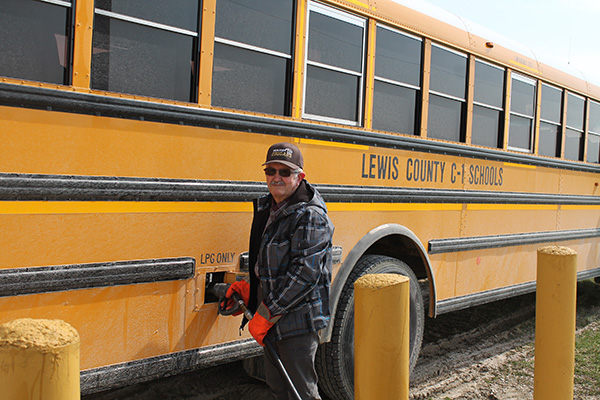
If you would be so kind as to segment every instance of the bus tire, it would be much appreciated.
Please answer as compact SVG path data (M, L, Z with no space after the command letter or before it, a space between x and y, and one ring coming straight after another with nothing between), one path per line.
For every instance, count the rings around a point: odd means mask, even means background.
M321 345L317 352L315 364L319 378L319 385L322 391L332 400L348 400L354 398L354 296L353 283L361 276L367 274L395 273L410 277L410 370L412 370L417 360L421 347L424 328L424 311L423 300L417 278L408 265L402 261L391 257L379 255L365 255L358 262L345 283L338 302L331 339L330 341Z

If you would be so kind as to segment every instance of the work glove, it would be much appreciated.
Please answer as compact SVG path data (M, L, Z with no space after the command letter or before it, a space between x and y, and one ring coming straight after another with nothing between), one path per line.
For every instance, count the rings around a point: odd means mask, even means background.
M235 302L232 298L233 294L237 293L240 298L244 303L244 304L248 305L250 292L250 286L248 282L244 280L236 281L230 285L226 293L224 302L226 302L225 309L230 309L236 306ZM242 314L242 310L239 310L231 315L235 316Z
M266 335L269 330L282 316L271 316L270 312L264 303L261 303L253 317L250 321L248 325L249 330L251 334L258 344L264 347L264 339Z

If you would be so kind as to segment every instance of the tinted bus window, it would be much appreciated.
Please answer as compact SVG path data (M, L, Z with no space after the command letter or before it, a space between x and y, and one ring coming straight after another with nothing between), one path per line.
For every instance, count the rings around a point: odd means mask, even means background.
M421 61L422 43L421 39L417 38L380 26L377 29L377 35L373 108L373 128L382 130L410 134L415 134L418 94L420 90L421 78Z
M166 25L180 28L192 31L197 31L198 27L198 0L178 0L174 1L154 0L95 0L95 7L104 10L111 11L118 14L129 16Z
M363 36L363 31L362 22L358 25L349 21L339 20L336 15L324 15L318 12L312 11L310 17L308 51L308 60L338 68L355 72L360 72L362 69L362 58L363 48L362 44Z
M410 134L415 134L417 128L416 123L416 118L417 90L403 87L376 80L374 86L373 113L373 128L386 131Z
M567 102L567 118L566 125L567 125L565 141L565 158L572 160L582 160L584 141L583 143L584 113L585 99L569 92Z
M476 60L475 67L474 102L473 112L472 143L490 147L501 147L501 124L502 118L504 90L504 70L498 67Z
M376 77L416 87L421 86L421 64L422 40L418 38L384 27L378 25L377 33L375 72Z
M584 123L584 110L585 102L584 98L577 96L573 94L569 93L568 95L567 112L567 119L566 123L567 127L571 128L578 131L583 131Z
M279 0L217 0L217 7L215 33L216 37L225 39L286 54L291 54L292 48L292 31L293 1Z
M577 131L567 128L565 134L565 159L573 160L575 161L580 160L582 155L581 151L583 143L583 137L581 133Z
M590 100L589 117L589 131L600 135L600 103L595 102Z
M462 124L462 103L458 102L454 100L438 96L430 96L428 126L428 136L453 141L459 141Z
M306 117L341 123L357 124L361 115L362 97L363 65L365 20L331 8L311 3L309 15L307 56L306 65L306 84L303 110Z
M561 120L562 106L562 90L548 85L546 84L542 84L541 113L541 119L558 124L560 124Z
M215 43L215 56L213 70L212 105L281 115L286 115L286 89L288 60L284 58L265 55L261 55L254 51L218 43Z
M547 156L556 157L560 156L562 108L562 90L553 87L542 83L541 110L539 135L538 154Z
M51 4L38 1L26 0L0 0L0 76L60 84L68 84L70 67L69 54L69 39L71 7L71 1L63 1L58 4Z
M586 161L593 163L600 163L600 103L590 101L589 114L589 120L587 156Z
M532 149L532 138L534 123L535 99L536 84L535 80L515 74L512 75L510 110L509 135L508 145L511 149L530 152Z
M291 72L293 25L293 0L259 0L250 2L241 0L218 0L216 11L215 41L212 88L212 105L217 106L288 116L290 112L288 83Z
M460 54L433 44L431 58L430 91L429 102L428 137L437 138L453 141L462 141L463 109L466 99L466 83L467 61L466 55Z
M106 2L107 9L96 8L94 24L91 87L96 89L184 101L193 101L195 90L193 86L195 71L194 67L195 41L198 35L196 30L190 31L184 28L190 25L189 21L176 16L180 16L185 12L197 17L198 13L197 3L186 0L178 0L170 3L166 11L155 2L138 4L138 7L147 7L147 11L132 12L133 4L121 7ZM156 21L136 19L138 15L145 15L152 18L156 17L158 21L177 21L181 26L168 26ZM117 14L110 9L119 9L133 14ZM157 16L163 13L175 13L175 17Z
M473 111L472 144L490 147L502 147L500 131L502 124L501 115L501 111L477 105L474 105Z
M555 157L560 157L560 145L561 129L560 125L557 125L544 122L540 122L538 154L546 156Z
M511 112L520 114L524 116L533 116L535 107L535 81L524 78L520 78L514 77L512 85L511 102Z
M475 64L475 76L474 101L478 103L488 105L497 108L502 108L504 95L504 71L502 68L477 60Z
M599 163L600 141L600 135L594 134L590 134L588 138L588 146L587 161L591 163Z

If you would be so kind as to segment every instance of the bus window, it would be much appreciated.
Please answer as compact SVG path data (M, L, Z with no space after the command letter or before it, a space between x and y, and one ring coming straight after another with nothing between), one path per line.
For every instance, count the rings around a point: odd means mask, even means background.
M564 158L577 161L582 159L583 154L584 124L584 114L585 98L570 93L568 94L567 109L567 116L565 138L565 151Z
M99 0L96 3L94 26L91 83L93 89L103 90L183 101L193 101L196 94L194 82L196 74L194 66L195 50L198 34L198 2L194 0L180 0L165 2L159 0L137 1L123 0L119 1Z
M357 125L362 111L362 99L365 29L366 20L329 7L322 6L311 2L309 11L307 56L306 63L306 75L304 105L304 117L334 122Z
M587 161L591 163L600 163L600 103L590 101L589 114L589 122L587 156Z
M467 56L434 44L431 51L430 98L429 96L428 137L443 139L457 142L462 140L463 111L466 101Z
M290 115L290 95L289 90L291 73L294 0L257 0L252 2L244 0L218 0L216 7L215 40L212 87L212 105L279 115Z
M70 84L69 73L70 68L68 39L70 29L71 1L57 1L51 3L31 0L11 1L2 0L0 4L0 63L0 76L24 79L59 84Z
M421 83L421 67L422 39L404 34L386 27L378 26L377 31L373 109L373 128L381 130L410 134L415 134L417 128L416 123L417 101Z
M536 81L532 79L516 74L512 74L510 109L509 136L508 147L513 150L532 152L532 139L534 124Z
M502 137L501 133L504 90L504 69L484 62L476 59L475 68L474 99L473 116L472 139L473 144L491 147L502 147Z
M562 90L542 83L540 124L539 129L539 137L538 154L546 156L556 157L560 157L561 147L561 140Z

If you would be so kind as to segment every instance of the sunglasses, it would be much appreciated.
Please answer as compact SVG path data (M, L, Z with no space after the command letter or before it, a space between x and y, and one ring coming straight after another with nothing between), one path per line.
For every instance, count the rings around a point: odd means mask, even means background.
M270 167L268 167L264 169L265 174L268 176L274 176L278 172L280 177L288 177L293 173L298 173L298 171L293 171L290 169L285 168L283 169L277 169Z

